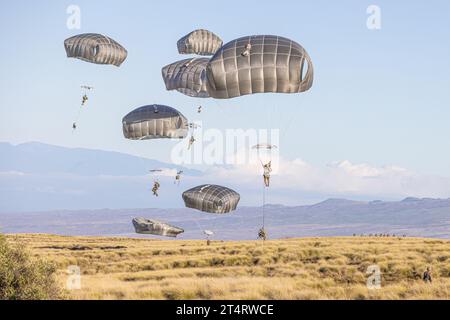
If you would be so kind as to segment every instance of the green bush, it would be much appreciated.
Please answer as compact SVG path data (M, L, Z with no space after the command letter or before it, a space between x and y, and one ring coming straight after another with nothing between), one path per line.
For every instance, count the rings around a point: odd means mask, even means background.
M54 275L57 269L53 265L39 259L33 259L22 244L9 244L4 236L0 233L0 300L33 300L58 299L62 298L60 289L58 287Z

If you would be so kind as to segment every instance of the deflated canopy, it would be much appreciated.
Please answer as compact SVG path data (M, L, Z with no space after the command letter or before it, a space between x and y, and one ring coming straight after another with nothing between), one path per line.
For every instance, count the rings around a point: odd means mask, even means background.
M134 218L132 221L136 233L145 234L149 234L158 235L162 236L175 237L179 234L184 232L184 230L180 228L171 225L157 220L141 218Z
M189 96L203 98L209 97L206 87L205 74L206 76L206 67L209 61L209 58L199 58L195 59L184 59L168 65L162 68L162 76L167 90L172 90L176 89L180 92Z
M206 75L207 79L207 88L210 96L214 98L223 99L236 97L248 94L270 92L281 93L296 93L306 91L313 85L313 66L310 58L305 49L295 42L283 37L267 35L257 35L239 38L224 45L211 59L207 67Z
M154 104L152 105L143 106L132 111L125 116L122 121L123 127L123 133L125 138L135 140L155 139L162 138L175 138L182 139L187 136L189 124L185 116L175 109L171 107L163 105Z
M212 32L204 29L199 29L189 33L185 36L178 40L177 44L179 53L182 54L187 54L210 55L214 55L221 46L222 46L223 42L219 37Z
M205 212L216 213L227 213L233 210L235 210L240 199L240 195L232 189L217 185L200 185L184 192L182 196L186 207L200 210Z
M64 42L67 57L73 57L89 62L99 64L109 64L117 66L120 66L127 57L127 50L114 40L104 35L92 33L87 33L74 36L67 39Z

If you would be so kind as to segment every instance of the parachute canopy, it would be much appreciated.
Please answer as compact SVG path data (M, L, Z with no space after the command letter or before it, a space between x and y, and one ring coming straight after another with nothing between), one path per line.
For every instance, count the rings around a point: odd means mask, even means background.
M177 43L178 51L181 54L186 54L209 55L214 55L217 51L222 46L223 42L219 37L212 32L204 29L199 29L194 31L193 31L188 34L180 39L179 39Z
M205 230L203 231L205 235L210 236L214 235L214 232L210 230Z
M233 210L235 210L240 199L240 195L232 189L217 185L201 185L183 192L182 196L186 207L200 210L205 212L216 213L227 213Z
M157 220L141 218L133 218L132 222L134 226L136 233L145 234L149 234L158 235L162 236L175 237L179 234L185 231L182 229L168 224Z
M266 143L261 143L263 144L258 144L253 146L252 149L256 149L258 150L263 149L270 150L279 148L275 145L273 145Z
M188 121L185 116L175 109L171 107L163 105L154 104L140 107L132 111L125 116L122 121L123 127L123 133L126 139L139 140L165 138L177 138L181 139L186 137L188 133Z
M173 90L175 89L184 94L189 96L203 98L209 97L206 87L205 74L206 76L206 67L209 61L209 58L198 58L194 59L186 59L175 62L162 68L162 76L167 90Z
M279 93L296 93L306 91L313 85L313 64L305 49L295 42L283 37L268 35L254 35L240 38L227 43L217 51L208 64L206 73L208 93L211 97L221 99L231 98L249 94L270 92Z
M81 34L69 38L64 41L64 46L66 51L67 57L77 58L81 60L97 64L109 64L117 66L120 66L127 57L127 50L114 40L104 35L92 33L87 33Z

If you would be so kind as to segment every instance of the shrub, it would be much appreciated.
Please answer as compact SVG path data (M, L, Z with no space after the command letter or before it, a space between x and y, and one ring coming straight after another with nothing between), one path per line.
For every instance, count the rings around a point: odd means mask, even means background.
M56 270L55 266L39 259L32 259L24 247L20 244L10 245L2 234L0 234L0 300L29 300L58 299L62 297L54 277Z

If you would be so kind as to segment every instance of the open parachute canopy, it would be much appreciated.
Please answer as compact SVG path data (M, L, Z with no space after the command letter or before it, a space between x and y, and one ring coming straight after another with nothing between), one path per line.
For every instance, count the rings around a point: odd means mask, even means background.
M184 230L180 228L171 225L157 220L152 219L140 218L133 218L132 222L134 226L136 233L145 234L149 234L158 235L162 236L175 237L179 234L184 232Z
M108 64L118 66L120 66L127 57L127 50L114 40L104 35L92 33L87 33L81 34L69 38L64 41L64 46L66 51L67 57L77 58L81 60L97 64Z
M183 192L182 197L186 207L195 209L211 213L227 213L236 209L237 206L240 199L240 195L232 189L217 185L201 185Z
M203 233L207 236L213 236L214 234L214 232L210 230L203 230Z
M260 143L262 144L257 144L252 147L252 149L263 150L269 150L275 149L279 148L275 145L273 145L266 143Z
M311 88L313 81L313 67L311 59L303 47L291 40L282 37L269 35L257 35L243 37L232 41L222 46L209 61L206 71L207 89L210 96L219 99L226 99L249 94L269 92L278 93L294 93L303 92Z
M212 32L204 29L199 29L194 31L193 31L188 34L180 39L179 39L177 43L178 51L181 54L186 54L209 55L214 55L217 51L222 46L223 42L219 37Z
M125 116L122 121L123 127L123 133L126 139L141 140L166 138L181 139L186 137L188 133L189 127L188 121L185 116L175 109L164 105L154 104L140 107L132 111Z
M162 74L167 90L176 90L186 95L194 97L203 98L209 97L206 87L205 74L206 76L206 67L209 61L209 58L195 58L193 59L186 59L175 62L162 68Z

